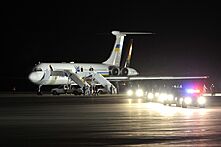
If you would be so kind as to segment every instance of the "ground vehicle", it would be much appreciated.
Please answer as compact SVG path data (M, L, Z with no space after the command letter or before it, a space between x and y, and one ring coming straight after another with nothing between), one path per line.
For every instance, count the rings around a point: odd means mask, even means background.
M190 81L184 81L173 83L167 83L167 85L158 85L157 88L152 88L151 90L149 89L146 93L147 101L157 102L161 103L165 105L169 105L175 104L176 106L185 108L189 106L196 106L202 108L204 108L206 104L206 99L207 98L203 97L204 90L203 89L204 85L202 81L192 80Z
M131 86L129 86L131 87L127 89L126 92L129 99L130 104L131 102L135 102L138 103L145 102L147 98L145 96L145 92L144 94L143 88L142 88L139 86L133 86L135 87Z
M144 96L144 93L142 89L140 88L136 88L138 89L128 89L127 94L129 97L135 97L140 98Z
M91 91L92 95L106 94L111 94L111 91L108 91L107 87L102 86L104 85L97 84L93 86L92 89L94 90Z
M186 107L191 105L192 106L196 106L202 108L204 108L206 103L206 99L207 98L203 97L203 94L201 90L197 88L182 88L178 89L174 89L178 91L174 93L174 98L172 102L168 102L170 103L174 103L177 105L175 106L180 106L184 108L186 108Z
M51 91L51 92L53 95L66 94L73 94L78 95L82 94L82 90L80 88L76 88L75 85L69 85L71 86L65 85L61 85L57 88L53 88Z
M66 94L70 94L79 95L83 94L83 90L77 85L70 85L70 87L67 85L60 85L59 87L55 88L52 89L51 92L53 95ZM108 90L101 85L96 85L97 90L97 94L107 94L108 92ZM91 92L94 94L95 94L95 90L94 88ZM87 93L88 95L91 93Z
M107 94L109 92L103 88L98 88L97 92L98 90L98 94Z

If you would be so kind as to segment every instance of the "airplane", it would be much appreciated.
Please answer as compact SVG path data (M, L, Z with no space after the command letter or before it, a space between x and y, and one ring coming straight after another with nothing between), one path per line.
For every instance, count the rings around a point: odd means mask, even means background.
M128 32L112 31L112 34L116 37L112 52L107 60L101 63L77 63L73 62L67 63L40 63L34 67L32 71L28 77L31 82L35 84L39 85L38 94L42 94L40 89L42 85L59 85L72 84L80 83L82 86L86 84L80 81L86 76L90 75L87 73L93 72L98 74L103 77L98 78L102 83L102 80L108 84L108 82L123 81L145 80L164 79L202 79L209 78L206 76L180 77L157 77L139 76L139 72L136 69L129 67L132 49L132 43L131 43L127 60L124 66L120 66L121 61L121 57L123 46L124 38L126 35L141 34L153 34L155 33L139 32ZM80 80L75 81L71 79L76 79L75 73Z

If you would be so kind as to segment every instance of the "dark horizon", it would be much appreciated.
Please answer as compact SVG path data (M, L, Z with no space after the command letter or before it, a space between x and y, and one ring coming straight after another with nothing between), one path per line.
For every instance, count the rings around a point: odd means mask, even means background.
M11 90L14 85L19 90L31 90L37 86L29 82L27 78L29 73L35 64L39 62L68 62L72 61L77 62L103 62L110 55L115 38L110 32L114 30L125 31L131 31L152 32L157 34L151 35L143 35L139 36L131 35L126 36L124 42L125 48L130 38L134 39L133 51L131 65L139 71L141 75L160 76L191 76L208 75L218 88L221 89L221 76L219 50L221 46L220 37L220 24L219 20L220 16L220 12L218 3L200 2L179 2L181 3L158 1L146 2L145 4L132 2L102 3L79 3L79 4L56 1L52 3L36 3L27 1L25 2L5 3L4 16L3 16L4 40L3 52L1 55L1 91Z

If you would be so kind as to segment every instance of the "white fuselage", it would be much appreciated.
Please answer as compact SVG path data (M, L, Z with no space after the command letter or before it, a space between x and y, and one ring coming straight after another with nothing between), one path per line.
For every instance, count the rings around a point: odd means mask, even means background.
M29 79L34 83L40 85L57 85L70 84L74 84L74 81L70 81L70 80L67 76L61 75L51 75L51 72L58 72L69 71L69 72L77 74L80 78L83 74L82 73L91 71L92 70L95 72L100 74L105 77L110 76L110 71L109 69L110 65L103 64L99 63L41 63L37 65L36 65L31 73L30 72ZM131 68L128 68L128 76L133 76L138 75L138 73L135 69Z
M134 76L138 75L138 72L134 69L129 67L125 68L119 69L121 61L121 57L123 45L124 36L126 36L126 34L136 34L138 33L122 32L116 31L112 31L112 34L116 37L114 45L111 53L109 57L107 60L101 63L72 63L74 62L68 63L41 63L35 66L35 67L29 76L30 81L36 84L41 85L59 85L68 84L74 81L68 81L70 80L67 75L66 77L64 74L66 70L69 73L73 73L78 74L79 77L82 77L81 73L88 72L91 68L95 72L100 74L105 77L105 76L109 76L111 75L115 76L119 78L119 74L121 76Z

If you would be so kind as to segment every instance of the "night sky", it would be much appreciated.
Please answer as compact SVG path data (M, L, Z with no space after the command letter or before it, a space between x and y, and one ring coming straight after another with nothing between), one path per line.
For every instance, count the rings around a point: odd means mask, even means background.
M33 90L33 84L29 82L27 78L34 65L39 62L92 62L96 63L103 62L109 56L112 49L115 38L111 33L113 30L126 31L133 31L152 32L156 34L152 35L127 35L124 41L124 48L132 37L134 42L131 66L137 69L141 75L152 76L194 76L207 75L211 77L211 81L215 83L217 87L221 87L221 62L219 51L221 46L220 11L219 3L205 2L201 1L197 2L186 1L182 2L172 1L147 1L144 3L133 1L115 1L110 2L106 1L90 2L83 1L79 2L75 1L70 2L56 1L47 2L43 1L32 1L6 2L2 4L1 13L1 28L3 31L3 43L0 60L1 68L1 91L11 90L13 86L17 86L17 90Z

